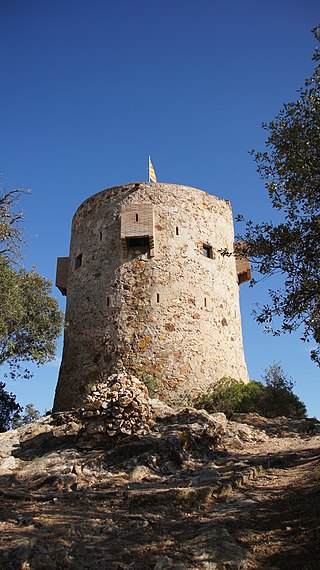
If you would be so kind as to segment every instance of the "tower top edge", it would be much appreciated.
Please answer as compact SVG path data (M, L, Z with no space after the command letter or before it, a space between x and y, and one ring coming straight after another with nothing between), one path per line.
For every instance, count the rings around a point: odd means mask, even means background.
M78 207L75 213L75 216L79 209L80 209L88 203L93 200L104 194L110 193L118 191L145 189L146 190L150 189L151 190L157 189L162 190L177 189L191 191L194 193L201 193L211 198L222 202L231 207L230 201L226 199L221 198L204 190L195 187L189 186L182 184L159 182L147 182L133 182L121 184L109 187L99 191L93 194L84 200Z

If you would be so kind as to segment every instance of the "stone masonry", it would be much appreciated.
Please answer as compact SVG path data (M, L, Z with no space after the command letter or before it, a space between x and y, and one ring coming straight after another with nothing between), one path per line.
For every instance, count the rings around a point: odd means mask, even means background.
M250 278L250 266L242 259L238 269L234 256L222 255L222 251L232 251L234 236L231 207L229 202L187 186L159 183L133 183L107 189L87 199L78 209L73 219L69 258L59 258L57 269L57 285L67 297L66 322L63 356L53 409L60 411L81 406L91 386L98 383L111 374L123 370L135 375L147 385L149 392L169 403L181 403L190 400L224 375L247 383L248 377L243 350L239 301L239 284Z

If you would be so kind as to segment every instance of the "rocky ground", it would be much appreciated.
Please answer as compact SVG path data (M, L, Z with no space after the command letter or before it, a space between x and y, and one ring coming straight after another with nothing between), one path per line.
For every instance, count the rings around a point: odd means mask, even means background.
M265 419L253 414L234 416L229 422L223 414L210 414L190 408L176 411L155 400L149 400L147 393L133 378L112 378L107 387L94 387L83 410L47 416L26 427L0 435L0 501L1 505L0 568L12 570L64 569L131 570L314 569L320 568L320 423L314 420Z

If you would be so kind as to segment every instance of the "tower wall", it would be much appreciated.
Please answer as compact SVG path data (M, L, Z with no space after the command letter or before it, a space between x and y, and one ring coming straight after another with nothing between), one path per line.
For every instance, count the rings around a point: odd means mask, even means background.
M218 250L233 249L234 232L230 203L197 189L179 185L155 183L141 183L119 186L105 190L89 198L79 207L73 219L66 291L67 295L66 323L63 356L54 405L56 411L81 405L89 386L123 366L129 369L145 382L160 398L172 403L190 399L223 376L228 376L247 382L248 377L243 350L237 274L234 256L222 256Z

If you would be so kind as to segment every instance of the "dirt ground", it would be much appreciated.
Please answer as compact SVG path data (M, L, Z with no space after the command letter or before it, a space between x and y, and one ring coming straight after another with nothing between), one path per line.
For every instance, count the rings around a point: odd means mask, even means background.
M172 475L166 479L137 477L129 481L120 469L106 482L105 478L87 474L87 486L64 489L52 486L48 480L42 487L33 489L24 482L7 484L4 477L0 483L0 567L5 570L76 569L117 570L190 570L194 569L215 570L229 569L316 570L320 569L320 436L296 436L270 437L266 442L244 444L241 449L228 449L216 452L215 463L225 475L223 486L214 484L212 472L202 470L198 485L185 478L177 483ZM241 464L248 474L247 464L256 465L248 478L241 475ZM237 465L238 478L234 479L234 465Z
M249 550L248 568L257 570L262 569L318 570L320 566L320 451L319 446L304 446L302 442L275 441L277 450L281 450L278 466L266 470L254 480L233 493L225 506L235 505L235 515L233 521L231 512L227 507L226 514L228 527L231 533L244 548ZM270 454L277 454L270 443L267 447ZM246 506L240 507L249 500ZM250 507L250 500L254 501Z

